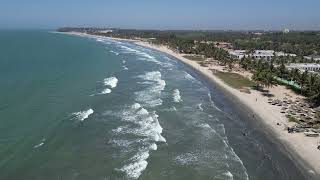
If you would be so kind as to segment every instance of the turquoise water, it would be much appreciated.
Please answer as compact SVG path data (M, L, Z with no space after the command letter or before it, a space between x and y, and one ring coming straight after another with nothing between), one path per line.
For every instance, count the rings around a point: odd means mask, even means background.
M302 174L282 153L274 148L270 142L246 121L246 114L242 115L217 88L207 82L200 76L170 56L126 42L114 41L109 39L81 37L40 31L1 31L0 36L0 124L0 179L28 179L32 180L55 179L203 179L303 179ZM243 131L247 132L248 136L243 136Z

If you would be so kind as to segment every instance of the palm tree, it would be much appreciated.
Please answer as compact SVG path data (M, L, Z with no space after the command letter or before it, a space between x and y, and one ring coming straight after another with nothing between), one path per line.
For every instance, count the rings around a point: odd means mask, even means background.
M303 92L305 84L307 83L308 71L304 71L300 76L299 78L299 82L301 89L301 94Z
M306 87L308 95L312 95L312 94L315 90L318 76L316 75L318 74L310 74L312 75L308 76L307 83L307 87Z
M310 97L311 100L314 101L315 104L319 105L320 103L320 80L318 77L317 79L313 86L314 91L313 91L311 96Z
M290 71L290 75L289 75L291 79L291 81L298 81L300 78L300 70L298 69L294 69Z

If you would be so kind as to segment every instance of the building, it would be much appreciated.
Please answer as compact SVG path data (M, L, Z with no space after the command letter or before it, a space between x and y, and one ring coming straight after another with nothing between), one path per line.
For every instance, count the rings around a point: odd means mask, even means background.
M230 50L229 53L230 55L238 59L241 59L245 57L246 55L246 50Z
M315 61L320 61L320 56L318 55L311 55L307 56L304 56L304 58L308 60L312 60L313 59Z
M289 70L296 69L300 69L298 70L303 71L318 72L319 74L320 70L320 64L310 63L292 63L286 66Z
M285 57L286 56L295 57L298 55L290 53L279 52L275 52L275 55L279 57Z
M239 59L241 59L245 57L250 57L254 59L257 59L270 60L275 56L281 57L282 56L291 56L295 57L297 55L293 54L290 54L282 52L276 52L272 50L256 50L252 53L248 54L245 50L233 50L229 51L229 53L230 55Z
M248 55L254 59L258 59L271 60L273 57L275 52L272 50L255 50L252 54Z

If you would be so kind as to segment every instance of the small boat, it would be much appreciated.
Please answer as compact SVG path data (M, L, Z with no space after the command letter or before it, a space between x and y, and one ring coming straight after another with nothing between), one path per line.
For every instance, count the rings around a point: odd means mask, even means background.
M309 132L304 132L304 135L308 137L319 137L319 133Z

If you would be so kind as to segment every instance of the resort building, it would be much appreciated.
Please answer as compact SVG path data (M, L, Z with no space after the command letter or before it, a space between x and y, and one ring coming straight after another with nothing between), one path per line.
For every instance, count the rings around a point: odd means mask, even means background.
M232 50L228 52L230 55L235 57L239 59L241 59L245 57L250 57L254 59L259 59L270 60L275 56L281 57L282 56L291 56L295 57L297 55L293 54L290 54L282 52L276 52L272 50L256 50L252 53L248 54L245 50Z
M271 60L274 55L275 52L272 50L255 50L254 53L250 54L249 56L253 58L254 59L258 59Z
M246 50L230 50L229 53L230 55L238 59L241 59L245 57L246 55Z
M310 63L292 63L286 66L289 70L295 69L299 69L301 71L306 71L315 72L319 73L320 71L320 64Z
M307 56L304 56L304 58L308 60L312 60L313 59L315 61L320 61L320 56L318 55L311 55Z

